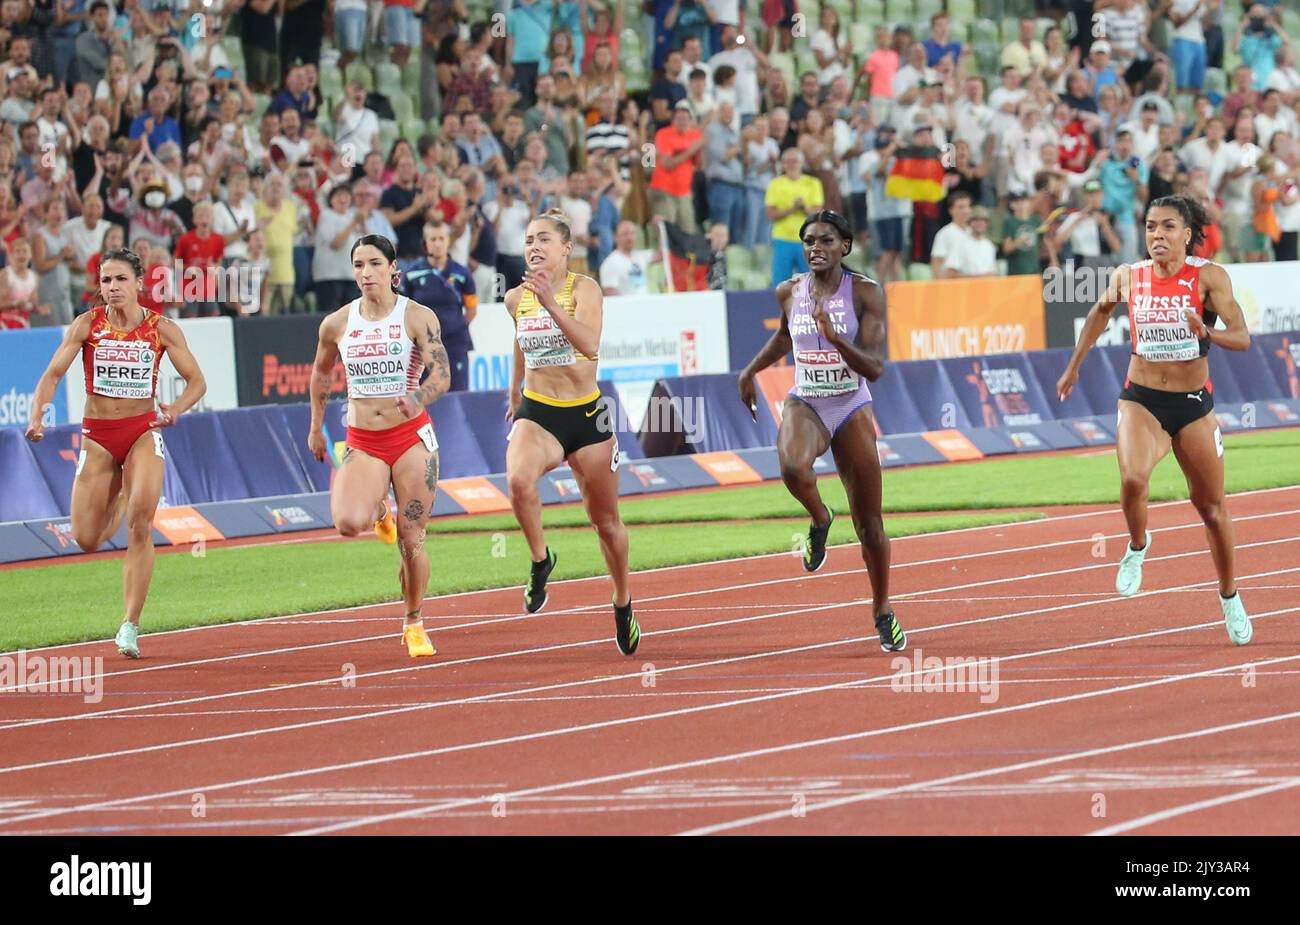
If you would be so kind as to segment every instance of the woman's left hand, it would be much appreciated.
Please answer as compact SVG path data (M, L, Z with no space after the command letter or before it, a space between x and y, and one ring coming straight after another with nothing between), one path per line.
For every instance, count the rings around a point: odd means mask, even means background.
M413 393L399 397L395 401L396 405L408 419L414 417L422 410L422 406Z
M1194 309L1184 309L1184 316L1196 337L1201 340L1205 340L1209 338L1209 331L1202 317Z

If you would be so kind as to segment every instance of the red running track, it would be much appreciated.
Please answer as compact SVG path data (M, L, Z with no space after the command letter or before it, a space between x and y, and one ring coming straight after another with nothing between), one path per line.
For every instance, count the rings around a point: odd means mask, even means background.
M426 610L440 654L434 660L408 660L394 631L401 605L359 608L144 636L141 662L120 661L107 643L57 647L28 655L105 656L101 698L8 691L0 700L0 834L607 833L1296 833L1300 821L1300 488L1234 495L1240 587L1255 621L1255 642L1241 649L1227 643L1202 526L1187 502L1153 506L1143 595L1123 600L1112 589L1125 528L1112 509L894 541L894 602L911 641L904 656L881 654L868 617L866 576L854 547L834 548L823 571L807 576L794 556L769 556L639 573L632 580L643 632L640 652L625 660L614 649L606 580L555 582L548 612L521 617L519 589L437 597ZM926 674L935 658L967 660L965 673Z

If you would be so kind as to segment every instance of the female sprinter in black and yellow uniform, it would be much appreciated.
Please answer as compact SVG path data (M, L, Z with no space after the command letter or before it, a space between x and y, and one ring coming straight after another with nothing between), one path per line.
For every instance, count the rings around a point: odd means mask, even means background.
M542 475L567 461L575 476L592 526L596 530L612 581L617 645L621 654L630 655L638 648L640 630L633 613L629 586L627 533L618 512L618 445L597 386L597 361L603 321L603 292L594 279L567 271L567 261L572 248L569 225L563 213L553 209L529 223L524 241L525 277L520 286L507 292L504 302L516 325L516 342L508 415L513 421L507 449L507 477L511 506L530 547L532 566L524 597L526 612L539 613L547 602L546 584L558 559L545 543L537 484Z
M1219 584L1220 602L1229 639L1238 646L1249 643L1254 632L1235 583L1233 526L1224 499L1223 442L1215 414L1207 355L1212 344L1223 349L1245 351L1251 340L1225 268L1192 254L1203 239L1207 216L1199 203L1180 196L1156 198L1147 208L1145 234L1150 259L1118 268L1101 300L1090 310L1069 364L1058 383L1058 397L1064 401L1077 382L1079 367L1121 301L1129 306L1132 351L1126 384L1118 400L1117 455L1121 478L1121 501L1131 538L1120 564L1115 587L1122 596L1136 595L1141 587L1143 562L1152 542L1147 526L1148 485L1153 468L1172 449L1187 481L1191 501L1203 520Z

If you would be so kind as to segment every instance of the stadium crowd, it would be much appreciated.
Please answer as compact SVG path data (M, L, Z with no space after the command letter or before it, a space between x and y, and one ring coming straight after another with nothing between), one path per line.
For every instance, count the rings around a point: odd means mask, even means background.
M1300 229L1300 15L1275 0L986 0L800 0L515 0L3 0L0 4L0 240L0 325L65 325L94 299L99 253L124 244L138 250L146 264L149 307L181 316L328 311L356 295L348 249L359 234L391 236L405 268L429 259L429 240L443 238L464 290L490 301L521 280L523 233L530 217L557 206L572 220L574 269L598 277L608 294L659 291L670 279L671 250L694 236L707 287L766 288L804 267L797 233L805 215L825 206L849 216L859 246L851 263L883 280L1038 273L1047 267L1137 260L1144 203L1171 192L1195 196L1216 220L1204 252L1230 261L1295 260ZM235 267L259 281L252 294L231 301L208 274L192 289L174 276L190 267Z

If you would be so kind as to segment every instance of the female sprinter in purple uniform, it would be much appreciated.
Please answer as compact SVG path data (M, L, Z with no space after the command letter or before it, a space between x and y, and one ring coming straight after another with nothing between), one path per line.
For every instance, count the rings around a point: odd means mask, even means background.
M810 270L778 285L776 294L782 312L780 328L739 377L740 398L756 419L755 375L794 350L796 383L785 402L777 445L785 485L812 517L804 550L804 569L815 573L825 561L827 536L834 517L821 499L812 465L830 447L843 484L873 591L873 615L883 652L903 651L907 639L890 606L888 588L890 545L881 516L881 475L868 381L878 380L884 368L885 306L883 287L866 277L843 268L842 261L852 250L852 232L845 218L832 210L817 211L804 222L799 233Z

